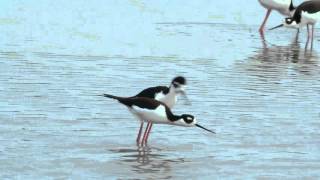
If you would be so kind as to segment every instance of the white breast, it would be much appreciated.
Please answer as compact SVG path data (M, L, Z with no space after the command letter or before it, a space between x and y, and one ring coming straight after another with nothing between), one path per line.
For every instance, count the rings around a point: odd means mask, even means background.
M177 100L177 97L175 93L169 93L165 95L161 92L161 93L156 94L155 99L162 102L167 105L170 109L174 107L173 106L176 104Z
M290 4L290 0L258 0L262 6L266 8L267 9L271 9L276 10L280 13L284 15L288 15L288 16L290 15L289 8Z
M141 108L136 106L132 106L134 107L130 108L130 112L131 112L135 115L142 121L150 121L154 123L163 124L168 124L171 122L167 119L165 107L162 105L160 105L160 106L153 110Z

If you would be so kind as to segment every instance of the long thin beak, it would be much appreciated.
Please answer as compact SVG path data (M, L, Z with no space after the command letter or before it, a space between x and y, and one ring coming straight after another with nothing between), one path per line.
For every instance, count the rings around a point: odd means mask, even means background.
M194 125L200 128L205 130L214 134L217 134L215 132L208 129L198 124L196 124Z
M187 105L191 105L191 102L186 94L186 92L185 91L181 91L182 96L185 98L186 102Z
M279 25L274 27L268 30L272 30L285 26L282 24Z

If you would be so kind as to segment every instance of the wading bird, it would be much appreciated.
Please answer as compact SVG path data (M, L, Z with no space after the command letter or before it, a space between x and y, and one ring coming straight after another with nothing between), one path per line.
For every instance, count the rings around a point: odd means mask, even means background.
M262 35L264 32L264 28L269 17L272 11L273 10L277 11L281 14L285 16L291 16L294 14L295 8L293 5L293 4L292 0L258 0L263 7L267 9L267 11L264 19L259 29L259 31Z
M170 85L169 87L165 86L158 86L152 87L145 89L136 95L132 97L142 97L151 98L159 101L162 102L167 105L170 109L176 104L178 95L183 95L187 100L188 102L188 99L185 92L186 84L186 80L185 78L181 76L177 76L172 80ZM144 132L143 138L140 142L144 123L144 121L141 121L139 132L136 141L139 145L139 143L144 144L147 142L147 138L144 138L145 137L150 133L152 126L152 121L147 121L147 126ZM108 97L108 94L104 94L105 97Z
M178 115L173 114L169 107L165 104L161 102L154 99L142 97L131 97L127 98L114 96L112 95L106 94L103 96L117 100L122 104L126 106L132 114L136 116L142 122L144 121L152 123L161 124L166 124L179 126L190 127L198 127L212 133L216 133L198 124L194 116L188 114ZM145 133L142 141L142 145L146 143L150 133L149 131ZM139 130L138 136L142 133Z
M308 39L307 40L306 45L306 49L311 38L311 48L313 47L314 31L314 27L317 22L320 18L320 1L318 0L309 0L311 1L306 1L302 3L297 7L293 16L285 18L284 22L281 24L275 27L270 29L271 30L284 26L284 27L295 28L300 28L306 26L307 26ZM310 30L309 25L310 27L311 25L311 33Z

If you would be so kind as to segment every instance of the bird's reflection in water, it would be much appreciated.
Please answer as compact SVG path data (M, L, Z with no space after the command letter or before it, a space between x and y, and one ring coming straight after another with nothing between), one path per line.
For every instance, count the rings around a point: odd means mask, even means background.
M260 72L259 74L271 73L274 78L289 67L293 70L306 75L310 74L319 73L318 67L318 63L319 64L316 51L311 49L307 49L303 47L301 47L301 43L299 41L299 34L302 33L297 33L293 38L291 43L287 45L273 45L267 42L264 36L262 34L261 37L262 47L256 50L253 56L246 58L250 61L245 61L245 63L242 63L241 67L249 71ZM290 66L291 63L298 64Z
M134 176L138 175L140 176L136 178L151 179L170 179L174 176L174 171L172 171L173 167L180 164L186 161L182 158L170 158L169 155L163 155L167 152L163 149L147 146L137 146L136 149L131 149L127 148L115 150L114 152L121 153L121 162L122 166L129 166L130 171L133 172Z

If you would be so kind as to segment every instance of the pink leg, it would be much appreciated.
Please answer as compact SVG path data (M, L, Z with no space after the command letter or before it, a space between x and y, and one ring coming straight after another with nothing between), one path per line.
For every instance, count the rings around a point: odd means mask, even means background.
M140 141L140 139L143 127L144 122L142 120L140 127L140 128L136 141L138 144Z
M270 9L268 9L265 17L261 25L259 30L262 35L264 32L264 28L267 21L270 15L272 10Z
M308 34L306 43L305 48L306 50L308 48L308 44L309 44L310 37L309 24L307 24L307 32Z
M144 133L143 139L141 140L141 144L144 144L145 142L145 140L147 136L149 128L151 123L149 121L148 123Z
M311 42L311 50L313 48L313 44L314 32L314 25L312 25L312 29Z
M310 35L309 24L307 24L307 28L308 36L308 41L310 39Z
M148 140L150 134L153 124L154 123L150 123L150 127L149 127L147 135L144 143L146 144Z

